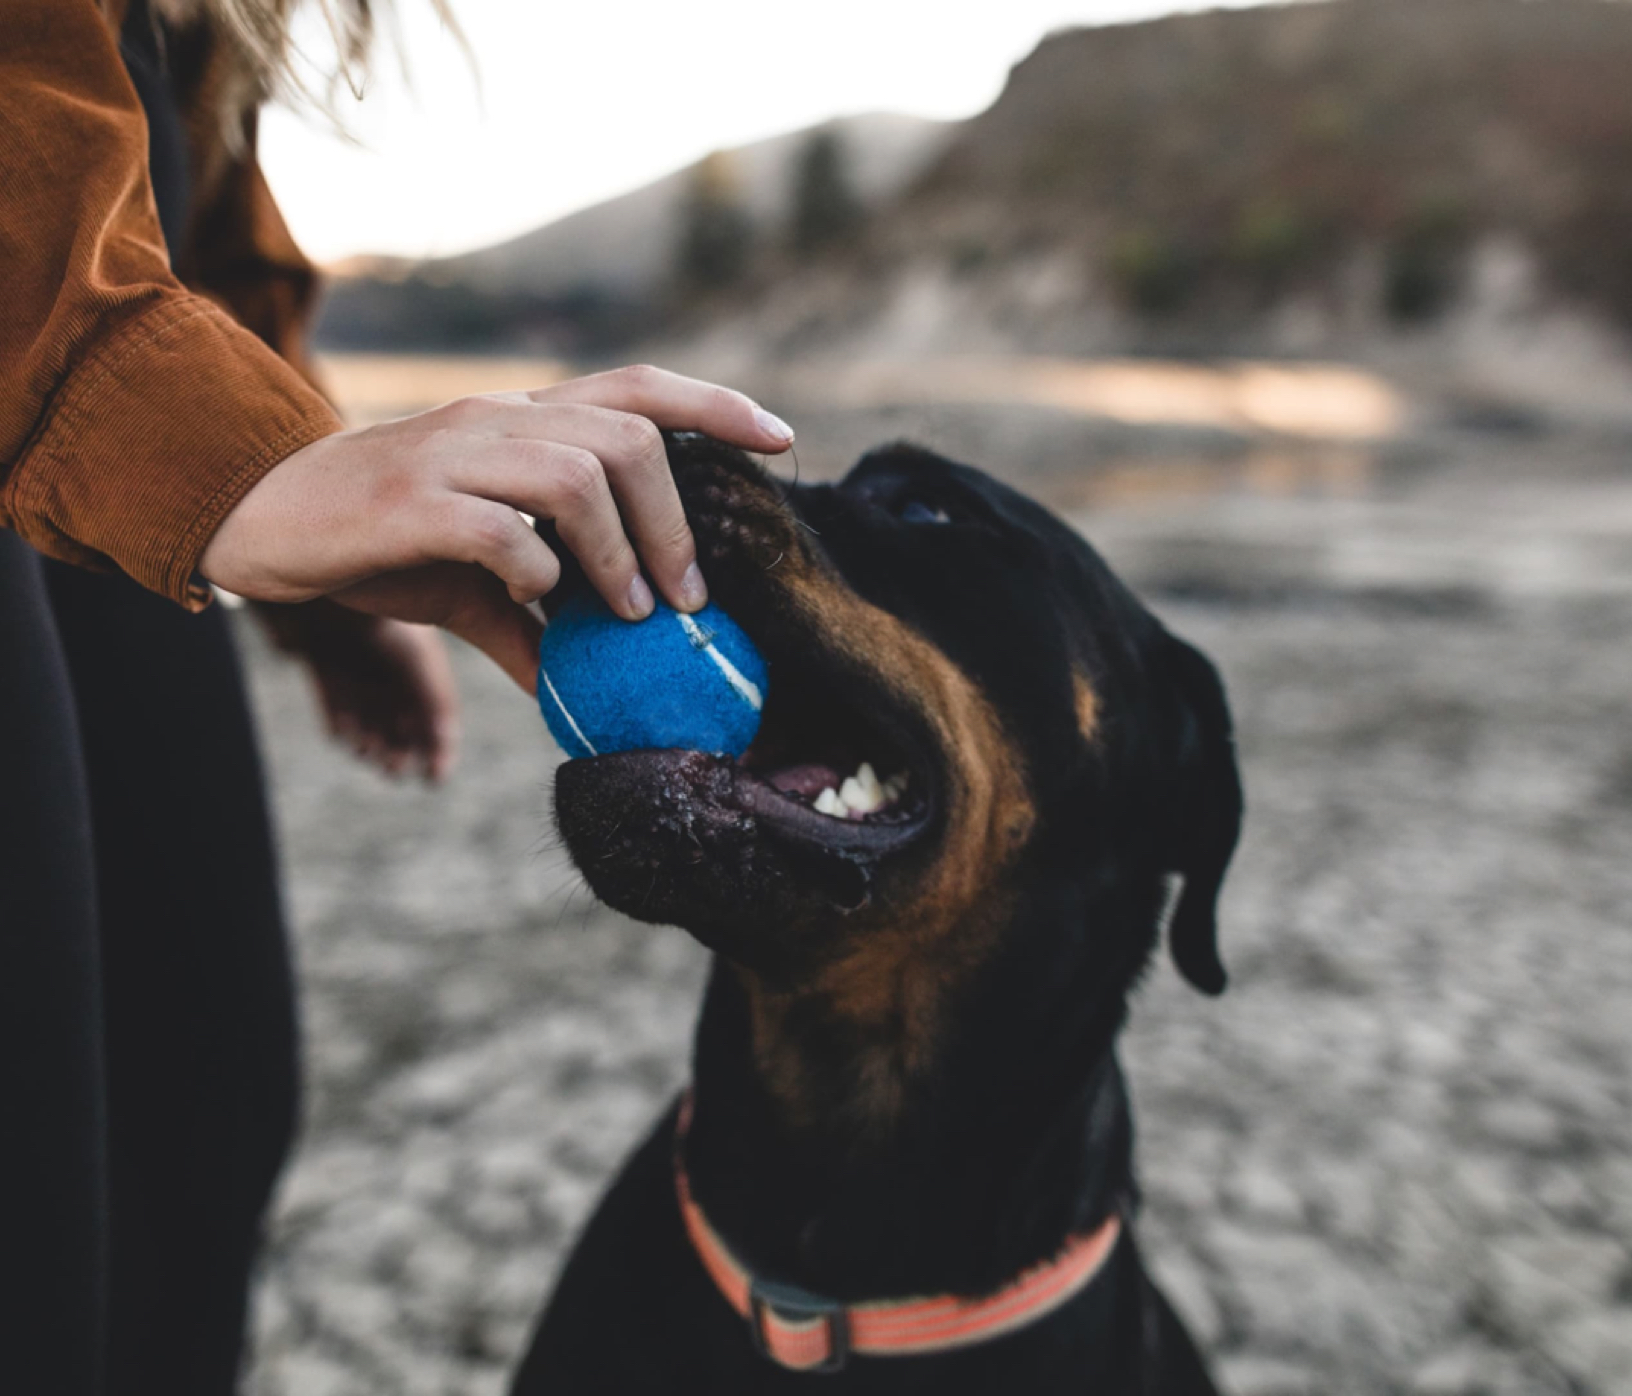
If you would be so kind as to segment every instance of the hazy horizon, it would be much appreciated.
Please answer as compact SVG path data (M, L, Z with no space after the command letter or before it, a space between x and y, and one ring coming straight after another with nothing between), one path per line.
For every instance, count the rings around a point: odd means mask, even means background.
M967 118L996 99L1010 68L1052 30L1213 8L1243 8L1263 0L1199 4L1160 0L1022 0L970 12L952 27L927 0L899 0L889 7L857 0L831 0L820 15L754 6L746 0L704 0L683 10L653 3L612 7L518 7L495 0L455 0L481 73L479 90L464 56L422 0L405 0L399 15L408 80L385 44L364 102L344 102L345 137L315 117L273 107L263 116L260 150L265 171L298 242L321 263L365 253L414 257L448 255L499 242L649 182L718 148L738 146L843 115L880 110L939 119ZM613 100L602 90L614 71L623 85ZM321 52L321 38L308 24L303 45ZM599 57L551 61L552 52ZM535 131L562 132L553 142L537 139Z

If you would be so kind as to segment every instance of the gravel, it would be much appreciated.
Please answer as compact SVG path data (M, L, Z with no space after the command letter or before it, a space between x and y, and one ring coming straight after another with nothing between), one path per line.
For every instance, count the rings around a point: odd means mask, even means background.
M1632 474L1609 447L1530 442L1439 443L1408 458L1380 457L1336 500L1307 473L1267 494L1232 465L1216 490L1097 503L1085 526L1178 630L1202 644L1226 672L1238 721L1250 817L1222 910L1231 991L1215 1002L1190 993L1164 963L1140 992L1125 1045L1140 1131L1146 1245L1156 1269L1237 1396L1406 1392L1421 1396L1623 1396L1632 1391L1632 694ZM275 1211L257 1313L252 1396L491 1396L500 1391L566 1250L620 1159L682 1077L705 958L683 933L636 926L597 907L552 842L547 815L553 753L535 712L475 655L459 653L470 738L459 773L439 792L391 784L349 764L318 735L301 674L270 656L246 623L244 635L273 774L303 980L309 1084L305 1138Z

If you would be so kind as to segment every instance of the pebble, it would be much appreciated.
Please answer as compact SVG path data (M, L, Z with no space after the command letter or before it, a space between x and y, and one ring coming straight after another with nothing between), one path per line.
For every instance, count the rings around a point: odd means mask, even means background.
M1548 1354L1569 1374L1597 1396L1621 1396L1632 1391L1632 1307L1621 1306L1573 1316L1563 1321L1547 1336L1543 1345Z
M1429 1359L1412 1372L1406 1385L1412 1396L1483 1396L1491 1387L1492 1356L1484 1346L1463 1345Z
M1627 1270L1627 1251L1618 1240L1576 1232L1503 1237L1494 1244L1489 1278L1497 1306L1518 1334L1531 1337L1587 1305L1595 1308L1611 1298L1618 1281Z
M1303 1223L1305 1209L1303 1200L1281 1171L1272 1163L1260 1160L1243 1166L1233 1176L1226 1190L1225 1197L1227 1203L1261 1221L1286 1226L1294 1226Z
M1216 1375L1221 1387L1235 1396L1328 1396L1331 1384L1312 1368L1270 1357L1250 1355L1230 1355L1216 1362Z

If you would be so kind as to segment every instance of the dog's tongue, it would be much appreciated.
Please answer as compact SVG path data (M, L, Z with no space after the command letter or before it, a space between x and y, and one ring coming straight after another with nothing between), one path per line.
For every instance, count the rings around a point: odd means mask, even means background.
M783 793L815 798L825 789L839 787L843 779L842 775L832 767L816 763L806 763L786 767L771 771L764 777L774 788Z

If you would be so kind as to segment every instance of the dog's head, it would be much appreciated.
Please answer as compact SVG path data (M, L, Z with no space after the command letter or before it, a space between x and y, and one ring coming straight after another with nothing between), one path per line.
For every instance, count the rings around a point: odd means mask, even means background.
M903 445L868 454L838 486L783 486L735 451L698 437L673 439L669 453L715 599L745 627L770 664L770 685L759 736L741 761L690 751L640 751L566 763L556 779L556 820L574 861L602 901L641 920L682 926L733 964L751 988L764 1036L799 1022L843 1023L854 1039L889 1038L892 1070L910 1075L966 1004L1000 981L1033 998L1084 994L1121 1004L1166 920L1175 962L1196 987L1213 994L1225 985L1215 937L1215 900L1240 827L1241 805L1227 706L1214 668L1149 614L1080 537L1043 508L978 471ZM820 792L841 791L866 763L878 785L860 776L843 808Z

